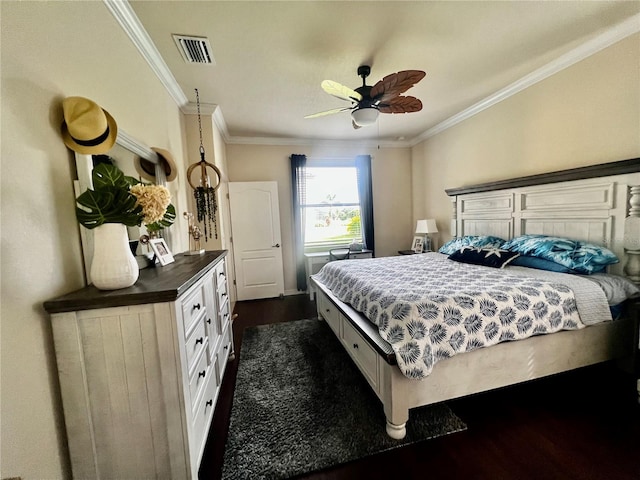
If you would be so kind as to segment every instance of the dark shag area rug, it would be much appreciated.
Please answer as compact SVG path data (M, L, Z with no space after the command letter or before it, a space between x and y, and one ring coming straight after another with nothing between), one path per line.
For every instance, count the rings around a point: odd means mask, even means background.
M466 425L444 403L411 410L405 439L398 441L388 437L385 430L385 418L382 405L326 323L316 319L310 319L248 328L244 331L222 474L222 479L283 479L341 464L387 450L466 429Z

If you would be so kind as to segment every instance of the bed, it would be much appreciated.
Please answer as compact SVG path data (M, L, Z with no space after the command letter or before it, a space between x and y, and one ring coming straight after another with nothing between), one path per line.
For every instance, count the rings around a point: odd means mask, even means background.
M580 276L509 265L499 269L454 262L441 252L418 255L330 263L311 279L317 294L318 315L325 319L383 404L387 435L397 439L404 438L410 409L543 377L600 362L617 359L629 364L637 349L638 304L627 300L624 314L613 321L606 299L592 281ZM606 247L621 260L606 270L640 285L640 158L618 162L468 187L447 190L453 205L451 232L457 238L490 236L508 240L537 235L557 236ZM507 300L501 296L512 285L519 285L518 298L526 299L523 292L557 300L555 314L550 306L530 299L522 300L538 306L530 316L543 318L542 325L529 324L530 318L514 323L515 339L497 325L483 327L485 344L472 345L471 338L457 351L453 332L447 337L443 348L433 348L433 329L428 336L402 312L404 307L391 294L394 290L393 263L400 265L411 286L411 278L421 277L420 269L439 269L436 278L444 278L448 270L460 270L462 276L436 282L433 287L417 282L408 296L422 304L411 307L412 312L429 317L424 295L458 295L456 288L468 288L464 275L473 281L486 276L480 283L505 286L503 292L493 287L487 292L478 292L474 308L492 310L491 302ZM393 326L383 323L390 316L412 337L401 341L389 334ZM384 273L388 280L374 278L376 271ZM525 325L526 334L519 337L518 328ZM424 337L431 337L431 343L420 343ZM411 287L404 285L403 300ZM346 289L346 284L356 285L350 293ZM467 325L467 333L475 326Z

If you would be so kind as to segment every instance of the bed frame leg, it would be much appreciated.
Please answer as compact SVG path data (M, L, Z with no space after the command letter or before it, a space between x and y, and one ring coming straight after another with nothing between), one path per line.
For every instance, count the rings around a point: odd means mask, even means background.
M392 423L387 420L386 425L386 431L389 436L394 439L399 440L403 439L406 435L406 422L398 425Z

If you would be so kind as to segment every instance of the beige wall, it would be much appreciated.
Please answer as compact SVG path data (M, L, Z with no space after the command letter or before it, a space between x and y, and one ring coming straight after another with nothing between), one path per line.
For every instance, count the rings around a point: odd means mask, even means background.
M75 173L73 156L63 144L59 133L62 119L60 103L65 96L80 95L94 99L113 115L120 128L147 145L165 148L173 152L180 167L183 159L182 117L174 102L102 2L0 2L1 14L2 103L1 188L1 441L0 478L21 476L24 480L69 478L64 428L49 318L42 308L41 302L84 286L84 276L78 226L75 216L72 182ZM171 186L178 208L184 200L183 173ZM173 236L184 242L179 227Z
M435 217L441 230L446 229L440 240L448 240L451 215L451 204L443 189L545 172L640 157L640 35L636 34L578 63L457 125L423 142L412 149L413 189L413 206L416 217Z
M338 147L238 145L227 145L227 155L230 181L274 181L278 182L284 269L285 291L288 294L296 292L296 284L293 242L291 186L289 156L294 153L305 154L310 158L352 158L360 154L368 154L372 156L372 177L374 201L374 216L376 251L376 256L387 256L397 254L397 250L409 248L412 237L410 158L410 149L379 149L351 147Z

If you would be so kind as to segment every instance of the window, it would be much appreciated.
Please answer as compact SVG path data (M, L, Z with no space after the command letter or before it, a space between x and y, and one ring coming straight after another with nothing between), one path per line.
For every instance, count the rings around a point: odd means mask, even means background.
M304 227L305 250L324 250L333 246L348 245L353 241L363 243L362 232L360 203L359 199L356 168L353 162L339 164L333 163L320 166L316 163L309 163L305 169L304 184L306 193L300 205Z

